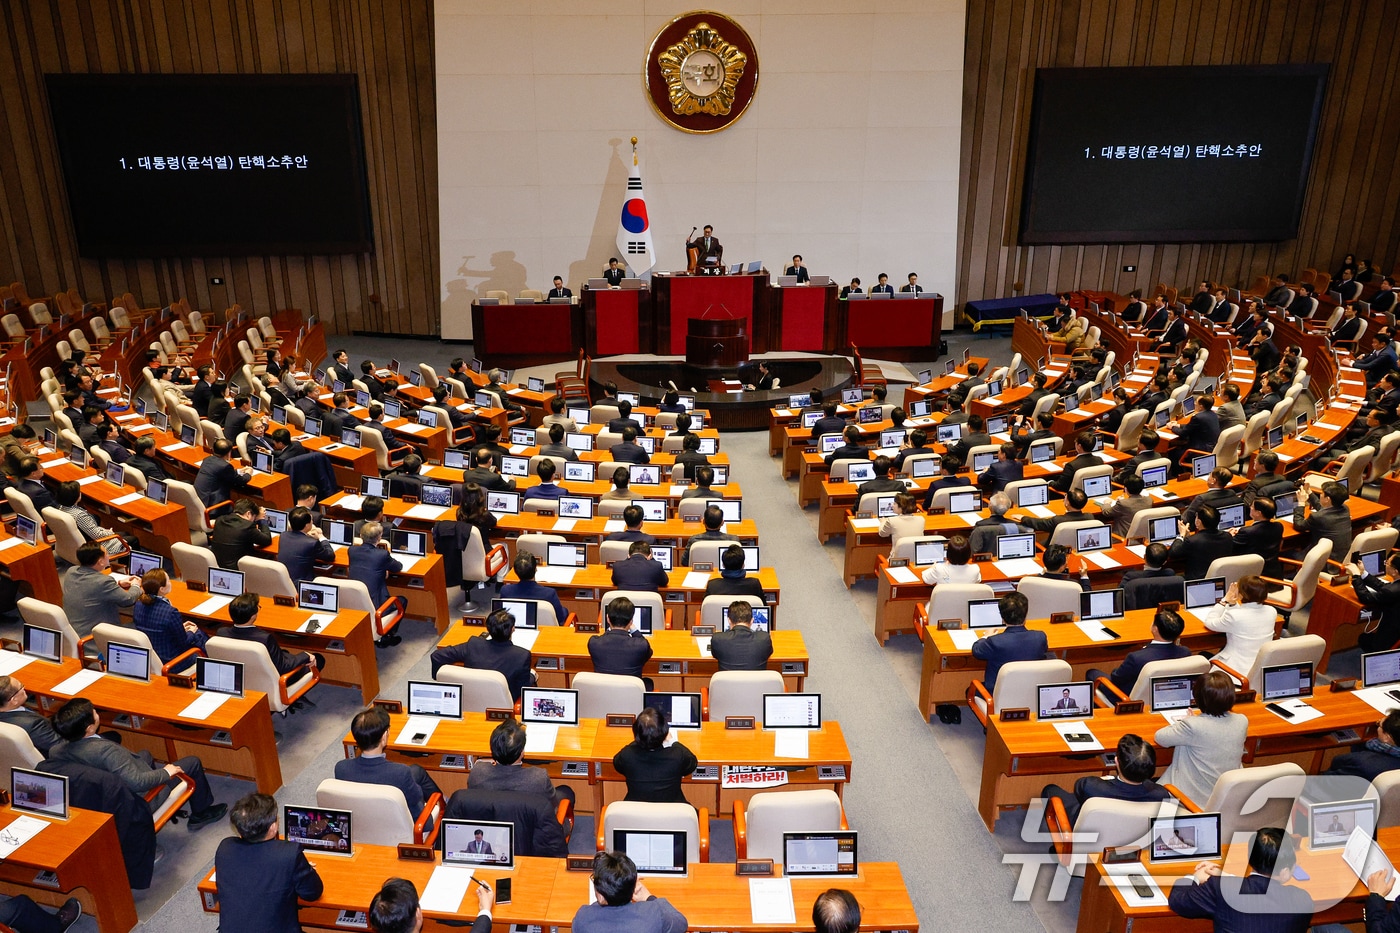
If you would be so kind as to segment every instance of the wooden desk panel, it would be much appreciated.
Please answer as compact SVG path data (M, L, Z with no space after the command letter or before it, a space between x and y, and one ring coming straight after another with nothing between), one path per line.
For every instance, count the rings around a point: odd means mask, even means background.
M69 896L79 898L85 913L94 917L101 933L125 933L137 926L138 918L126 871L119 858L114 861L121 870L114 870L112 854L120 851L114 818L109 814L73 808L67 821L44 820L49 825L0 863L0 889L8 894L23 893L39 903L57 909ZM57 886L47 887L36 883L35 876L40 870L57 874ZM0 811L0 828L7 826L22 814L7 807Z

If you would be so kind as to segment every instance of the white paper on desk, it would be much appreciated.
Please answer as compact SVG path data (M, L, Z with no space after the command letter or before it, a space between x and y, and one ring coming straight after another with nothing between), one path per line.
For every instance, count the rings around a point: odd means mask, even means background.
M313 622L318 623L318 631L323 629L335 620L335 614L317 613L311 615L301 624L297 627L296 631L300 633L308 633Z
M416 504L405 513L405 517L436 521L450 510L446 507L442 507L425 504Z
M852 527L859 531L876 531L880 528L880 523L879 519L851 519Z
M0 833L0 859L6 858L50 824L46 821L29 816L20 816L5 827Z
M440 718L433 716L416 716L410 715L407 719L404 726L393 742L397 745L421 745L430 740ZM424 734L424 739L419 742L412 741L414 736Z
M1113 457L1109 454L1101 452L1096 455L1102 463L1108 464L1113 462Z
M1093 564L1100 569L1109 569L1121 566L1121 563L1115 559L1112 555L1105 551L1098 551L1094 552L1081 553L1080 556L1086 561Z
M440 865L435 867L429 881L420 897L420 908L424 911L431 911L454 914L460 910L462 902L472 881L474 869L451 866Z
M104 676L103 671L82 670L66 679L52 688L53 693L70 696L75 695Z
M192 610L193 615L209 616L214 614L228 606L233 601L231 597L216 595L207 598Z
M696 644L699 655L703 658L711 656L710 644L711 642L711 636L696 636L694 640Z
M527 737L524 754L548 755L553 754L557 742L559 726L555 724L537 723L532 722L527 725Z
M795 909L790 878L750 878L750 895L752 924L782 924L790 927L796 924Z
M684 494L689 487L685 484L670 484L669 489L670 489L669 496L680 496Z
M1194 620L1198 623L1204 625L1205 613L1194 610L1183 609L1177 610L1181 616Z
M110 501L112 505L126 505L140 500L145 498L144 493L140 492L133 492L116 498Z
M968 512L966 513L957 513L961 520L970 527L975 526L982 518L980 512Z
M1293 714L1291 717L1278 717L1291 724L1307 722L1322 717L1324 712L1311 706L1301 699L1295 698L1266 704L1265 708L1275 705L1284 709ZM1275 715L1279 714L1273 710L1268 710Z
M1088 620L1077 620L1074 624L1078 627L1091 642L1103 642L1112 640L1112 636L1105 631L1103 625L1096 621Z
M364 497L360 495L357 494L353 495L344 495L336 504L337 508L342 508L349 511L358 511L362 508Z
M774 756L780 758L806 759L809 754L809 731L805 729L780 729L774 731Z
M1187 708L1185 709L1175 709L1158 711L1159 713L1169 724L1177 722L1187 718L1191 715L1191 710Z
M1127 549L1138 557L1145 559L1145 553L1148 545L1138 545L1127 545Z
M1312 424L1310 428L1323 430L1338 431L1342 430L1342 426L1320 421Z
M167 453L173 453L184 449L188 449L190 445L181 442L177 442L173 444L164 446L160 448L161 451Z
M34 656L27 655L10 651L0 651L0 675L10 675L36 660Z
M57 459L43 462L42 465L45 468L50 468L69 464L73 461L66 457L61 457Z
M556 518L551 530L564 532L571 531L577 523L578 519L572 518Z
M100 481L105 477L94 473L93 475L85 476L78 480L77 481L78 485L83 486Z
M1096 739L1085 721L1073 721L1071 722L1057 722L1053 724L1055 729L1066 742L1070 749L1076 751L1082 751L1099 750L1105 747ZM1087 736L1087 739L1080 739L1079 736Z
M792 417L795 413L789 409L775 409L774 412L778 417Z
M1386 691L1396 689L1392 685L1357 689L1352 695L1371 706L1384 715L1393 709L1400 708L1400 701Z
M1034 516L1041 518L1051 518L1054 514L1052 510L1046 506L1040 505L1027 506L1024 510Z
M1041 573L1042 568L1040 564L1033 558L1015 558L995 561L993 566L1007 577L1017 577Z
M682 583L683 588L702 589L706 587L712 575L707 572L688 571Z
M11 547L18 546L19 544L26 543L21 539L16 537L7 538L0 541L0 551Z
M1395 900L1400 891L1400 878L1397 878L1390 861L1363 826L1355 826L1343 850L1343 860L1364 884L1366 879L1376 871L1387 870L1394 881L1391 888L1384 896L1388 900Z
M142 417L141 415L134 412L116 416L115 420L119 422L124 422Z
M542 584L549 585L568 585L572 583L576 568L562 567L540 567L536 574L536 580Z
M511 636L511 640L514 645L531 651L539 635L538 629L514 629Z
M988 397L984 397L984 402L993 406L1001 404L1001 400L1000 396L990 396Z
M426 430L424 426L418 423L409 422L402 425L397 426L392 430L404 432L416 435Z
M610 519L605 522L604 531L610 533L620 532L624 530L626 526L624 521L620 519Z
M1293 456L1284 454L1279 452L1275 451L1280 461L1285 463L1290 462L1295 459Z
M183 718L197 720L205 720L224 704L232 696L228 694L215 692L206 692L200 694L196 699L185 707L178 715Z
M1141 869L1125 873L1104 873L1103 877L1106 882L1119 890L1126 904L1130 907L1166 906L1168 900L1166 895L1153 877L1144 870ZM1151 896L1143 897L1137 893L1132 883L1134 879L1139 879L1153 890Z
M1064 465L1059 463L1052 462L1048 462L1039 465L1046 473L1058 473L1063 471Z
M970 629L954 629L946 632L953 643L955 648L960 651L970 651L973 646L978 640L979 631Z
M1174 494L1165 486L1150 487L1147 492L1150 497L1159 500L1165 500L1169 498L1173 498Z
M911 570L907 566L887 568L888 573L895 582L905 584L912 584L920 582L920 578Z
M155 426L150 424L141 424L137 425L126 426L125 429L128 433L135 435L156 431Z

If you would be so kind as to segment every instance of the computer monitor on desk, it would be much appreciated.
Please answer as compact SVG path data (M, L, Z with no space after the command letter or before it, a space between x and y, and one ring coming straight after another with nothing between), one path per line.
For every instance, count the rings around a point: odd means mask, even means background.
M442 683L434 681L420 681L410 680L407 685L407 711L410 716L427 716L446 719L462 719L462 685Z
M1195 682L1203 676L1198 674L1190 675L1173 675L1154 677L1150 679L1150 710L1154 713L1189 709L1195 704Z
M22 629L23 654L53 662L60 662L62 658L62 635L60 631L30 624L24 623Z
M1213 577L1188 581L1185 585L1185 609L1192 610L1208 607L1224 598L1226 590L1226 577Z
M1087 719L1093 717L1093 686L1091 682L1060 683L1038 686L1038 719L1045 720Z
M242 662L218 660L206 657L197 657L196 662L196 690L206 692L213 692L241 698L244 694L244 666Z
M1010 535L1003 535L996 539L996 559L1001 560L1027 558L1033 558L1035 554L1035 534L1012 534Z
M1144 488L1151 488L1165 486L1168 480L1168 476L1169 468L1164 465L1141 469L1140 474L1143 480Z
M1192 813L1161 818L1155 818L1151 821L1149 858L1152 863L1211 860L1219 858L1221 852L1220 825L1221 815L1217 813Z
M785 877L816 877L857 876L859 872L856 831L839 830L824 832L783 832L783 873Z
M687 833L682 830L645 830L620 828L613 830L612 851L625 853L634 864L639 875L646 875L670 877L685 877L688 871L687 860L688 844Z
M320 855L350 856L353 852L352 811L313 807L303 807L284 805L284 822L286 839Z
M514 824L510 822L471 820L444 819L441 828L443 864L449 866L479 866L499 870L512 869L514 865Z

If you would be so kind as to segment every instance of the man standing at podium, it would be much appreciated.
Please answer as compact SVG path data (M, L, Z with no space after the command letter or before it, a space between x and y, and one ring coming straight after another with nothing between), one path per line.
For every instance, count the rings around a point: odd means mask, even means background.
M884 273L880 273L878 277L878 284L872 288L872 294L888 293L892 294L894 290L888 281L888 275Z
M687 250L693 248L698 251L696 264L697 272L704 274L719 274L722 270L722 260L723 248L719 241L713 235L713 229L711 225L704 225L702 237L692 240L688 240L686 244Z
M610 287L619 287L622 280L626 275L626 271L619 264L618 258L610 257L608 269L604 270L603 276Z
M798 284L809 282L809 273L807 268L803 264L803 260L802 255L798 254L793 256L792 263L784 272L784 276L794 276Z
M907 284L901 287L900 292L920 294L923 290L917 283L917 274L912 272L908 274L908 280Z

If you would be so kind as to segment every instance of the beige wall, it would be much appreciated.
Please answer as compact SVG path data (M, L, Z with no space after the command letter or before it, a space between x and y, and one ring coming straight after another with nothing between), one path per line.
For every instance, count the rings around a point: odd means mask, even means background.
M963 72L964 0L738 0L715 9L741 22L758 48L761 75L755 100L743 117L724 132L705 136L682 133L661 122L648 103L640 75L649 41L673 17L696 7L685 0L435 0L443 336L468 336L469 302L486 288L548 288L553 275L562 275L575 291L612 256L633 136L637 137L659 271L684 268L684 238L693 225L713 224L729 262L761 258L772 271L800 251L814 272L871 282L883 270L897 283L916 270L924 287L944 293L951 309L955 296L959 137Z

